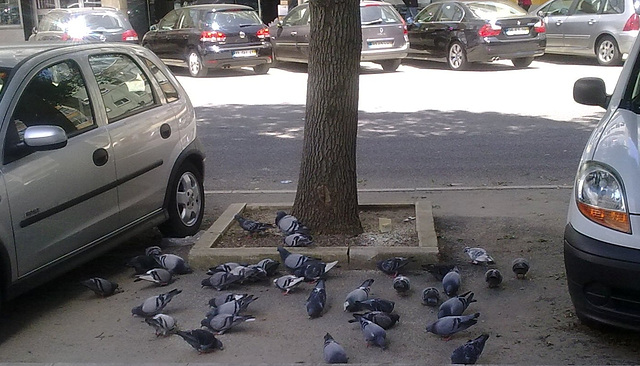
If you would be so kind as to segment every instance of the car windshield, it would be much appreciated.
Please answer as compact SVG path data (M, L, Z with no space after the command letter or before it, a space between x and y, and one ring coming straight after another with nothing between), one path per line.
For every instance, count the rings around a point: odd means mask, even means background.
M68 29L69 33L75 32L85 34L91 31L116 30L125 28L118 18L109 14L84 14L71 19L68 24Z
M516 16L525 15L526 11L512 6L508 4L495 2L470 2L466 4L469 9L474 15L476 17L482 19L492 19L496 18Z
M367 5L360 8L361 24L364 25L385 24L400 23L403 21L398 17L396 12L389 6L371 5Z
M234 11L212 12L206 14L205 22L211 29L216 30L231 27L239 27L262 24L262 22L255 12L250 10L238 10Z
M7 68L4 68L0 67L0 101L2 97L4 89L4 85L7 83L8 79L11 69Z

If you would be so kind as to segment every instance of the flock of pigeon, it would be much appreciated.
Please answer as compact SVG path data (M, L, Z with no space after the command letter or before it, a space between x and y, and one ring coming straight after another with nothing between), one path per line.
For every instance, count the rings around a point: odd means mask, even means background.
M132 315L143 317L146 323L154 328L156 336L178 335L201 354L224 348L217 336L237 325L255 320L254 316L244 314L250 304L259 298L245 293L224 292L209 300L210 311L206 313L199 329L178 330L176 319L162 312L168 303L183 291L174 289L165 293L150 297L131 310ZM480 313L464 314L465 310L476 301L472 290L458 295L462 280L459 270L455 265L431 264L422 267L442 283L442 289L449 298L440 303L440 290L434 286L422 290L421 304L434 307L438 306L437 319L426 326L426 331L447 339L454 334L467 329L477 323ZM374 279L367 279L345 296L343 311L354 313L349 322L359 324L367 345L387 349L387 331L399 321L400 316L394 312L395 301L369 296ZM311 318L321 317L325 310L327 297L325 284L327 272L337 265L337 261L326 263L319 259L288 251L283 247L277 247L280 259L289 273L272 279L274 285L286 295L303 282L316 283L306 301L307 314ZM160 247L153 246L145 249L145 254L131 258L127 264L135 270L135 281L148 281L158 286L166 286L172 283L174 275L192 273L191 267L180 257L173 254L163 254ZM224 291L230 287L263 280L276 276L280 262L266 258L255 264L223 263L210 268L207 272L208 277L201 281L202 286ZM307 245L312 242L309 230L294 217L279 210L276 217L276 227L283 233L285 246ZM377 268L393 278L392 286L400 296L407 295L411 287L409 278L399 273L412 259L403 257L393 257L376 262ZM451 362L455 364L474 364L482 352L489 335L483 334L458 347L451 353ZM346 350L327 332L324 338L323 357L326 363L347 363L348 359ZM109 296L119 291L117 284L103 278L95 277L81 283L100 296ZM494 260L484 249L466 247L465 251L473 264L494 265ZM252 234L263 232L275 226L246 219L236 215L236 219L242 228ZM502 275L498 269L489 268L484 276L489 288L499 287L502 281ZM518 278L524 278L529 270L529 262L523 258L517 258L512 263L512 270Z

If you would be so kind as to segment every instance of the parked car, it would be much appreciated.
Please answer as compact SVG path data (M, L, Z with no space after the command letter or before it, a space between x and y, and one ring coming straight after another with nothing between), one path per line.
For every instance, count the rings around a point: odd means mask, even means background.
M402 0L383 0L386 2L392 5L405 20L406 22L408 16L406 3ZM433 2L432 0L418 0L418 4L417 11L419 11L425 7L426 6Z
M504 59L511 60L514 66L520 68L528 67L536 57L544 54L546 42L545 25L542 19L535 15L527 14L525 10L512 3L495 0L473 0L469 1L456 1L436 2L425 7L408 26L408 33L410 45L409 58L422 59L445 59L451 70L464 70L473 62L486 62Z
M604 81L598 78L582 78L574 84L574 99L581 104L601 106L607 110L587 142L581 158L569 206L567 223L564 234L564 257L569 291L577 316L588 324L606 324L640 331L640 284L637 280L640 273L640 158L638 133L640 117L640 42L636 41L623 68L612 95L607 94Z
M385 71L394 71L399 67L401 60L407 56L408 45L406 24L400 15L390 4L379 1L361 1L360 6L360 12L362 32L362 40L361 61L368 61L380 64ZM308 63L309 51L310 23L309 4L305 3L292 9L283 20L270 28L271 40L273 44L274 56L276 61Z
M104 42L116 42L121 41L133 43L138 43L138 35L124 14L117 9L101 7L102 8L66 8L54 9L45 14L39 23L38 27L34 27L32 34L28 41L81 41Z
M182 237L197 233L204 214L204 193L203 189L204 157L202 146L197 137L195 112L187 95L175 77L153 53L140 46L121 43L41 43L2 46L0 53L0 160L0 299L7 300L107 251L134 234L155 226L168 236Z
M227 4L207 4L190 6L173 10L163 17L143 38L142 44L156 53L166 64L188 68L190 75L194 77L201 77L206 75L209 69L252 67L256 74L266 74L272 64L272 52L269 31L252 8L243 5Z
M532 11L532 14L537 14L544 17L547 28L547 53L562 54L595 57L600 65L619 65L627 56L638 34L640 27L639 2L632 0L550 0Z

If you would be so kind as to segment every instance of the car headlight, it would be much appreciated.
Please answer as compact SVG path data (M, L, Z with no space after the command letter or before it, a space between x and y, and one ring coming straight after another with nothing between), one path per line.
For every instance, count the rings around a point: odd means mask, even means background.
M631 233L629 215L626 204L626 197L623 184L617 173L612 168L600 163L590 162L586 162L579 171L576 182L576 200L579 210L584 216L593 221L606 227L626 233Z

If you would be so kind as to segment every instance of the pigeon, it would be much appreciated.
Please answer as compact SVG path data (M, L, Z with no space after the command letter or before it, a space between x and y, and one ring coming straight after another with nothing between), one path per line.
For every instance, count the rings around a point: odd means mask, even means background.
M496 288L497 287L502 283L503 277L501 273L498 269L489 269L485 274L485 279L488 285L488 287L492 288Z
M172 254L163 254L155 257L156 261L164 268L174 274L185 274L192 273L192 269L191 269L184 259L179 256Z
M326 302L326 297L325 280L323 279L319 279L315 287L310 294L307 300L306 305L307 313L310 318L315 318L321 316L324 310Z
M165 306L171 301L173 297L181 293L183 291L176 289L174 289L166 293L155 296L150 297L145 300L142 304L132 309L132 314L141 316L146 317L151 317L160 313L161 313Z
M374 345L379 347L386 350L386 331L380 326L369 320L368 320L361 316L354 314L356 318L360 323L363 334L367 345Z
M378 269L379 269L386 274L390 275L397 276L398 270L406 266L409 262L409 258L403 257L393 257L387 259L378 261L376 264Z
M330 364L337 363L348 363L348 358L344 349L341 345L337 343L328 332L324 337L323 357L325 362Z
M190 345L200 353L205 353L212 352L218 349L222 350L223 348L222 342L216 338L214 334L207 330L203 329L194 329L196 330L184 331L178 331L176 334L183 338Z
M258 262L257 265L264 269L266 272L268 276L273 276L275 273L280 263L280 262L273 260L269 258L265 258Z
M258 273L258 269L240 265L232 269L229 273L240 277L238 281L239 283L243 283L247 281L253 280L253 277Z
M442 281L443 277L455 267L455 265L447 264L428 264L426 265L422 265L422 268L433 275L434 278L439 281Z
M283 262L284 262L285 267L291 271L293 271L299 268L306 262L313 259L307 256L296 253L292 253L288 251L282 247L278 247L277 249Z
M208 275L212 275L217 272L230 272L234 269L242 265L238 264L240 263L230 262L226 262L228 263L223 263L213 267L210 267L208 271L205 273Z
M482 263L489 264L493 264L495 263L492 257L487 253L485 249L481 248L475 248L465 247L464 252L468 254L468 255L472 261L472 264L477 264Z
M246 310L250 303L251 303L259 298L252 295L245 295L238 299L234 299L224 303L218 306L214 307L211 313L214 315L221 314L230 314L237 315Z
M291 273L299 277L304 277L305 281L312 282L310 281L315 281L325 277L323 276L339 262L337 261L331 262L326 264L317 260L308 260L300 267Z
M134 268L136 274L144 274L149 270L154 268L158 268L160 267L154 257L145 255L139 255L132 258L126 262L125 266Z
M298 277L294 275L285 275L278 278L274 279L274 285L278 288L282 290L287 294L294 288L302 282L304 281L304 277Z
M294 233L310 234L310 230L305 226L299 222L297 218L291 215L286 214L286 212L282 211L277 211L276 216L275 223L282 233L286 236L290 235Z
M476 338L468 341L464 344L454 350L451 356L451 364L475 364L479 357L482 352L486 342L489 337L489 334L482 334Z
M225 272L216 272L208 278L202 280L201 283L202 287L213 287L219 291L223 290L227 288L234 283L242 279L241 276Z
M365 309L371 311L381 311L389 313L393 311L395 303L392 301L387 300L378 298L372 298L374 299L369 299L362 301L356 301L355 304L358 309Z
M406 295L410 289L410 281L408 277L401 275L397 276L393 279L393 287L399 295Z
M451 298L441 304L437 316L438 318L442 318L448 316L458 316L463 314L466 309L472 302L477 302L473 299L474 293L470 291L465 293Z
M427 287L429 288L425 288L422 292L422 304L425 305L433 307L437 306L440 300L440 295L438 289L434 287Z
M251 264L246 267L252 270L249 272L245 272L245 274L251 273L249 274L251 275L244 280L246 281L252 281L252 282L261 280L266 278L269 276L267 271L262 267L257 264Z
M512 269L518 279L521 279L525 277L529 269L529 262L524 258L517 258L513 260L512 265Z
M371 311L366 313L360 314L353 314L354 318L348 321L350 323L358 321L358 317L362 317L368 320L373 322L381 327L386 330L390 328L398 322L400 317L397 313L388 313L380 311Z
M149 325L155 328L155 332L156 336L167 336L174 332L176 328L176 322L174 318L168 315L164 314L158 314L149 318L145 318L145 322Z
M238 300L249 294L226 293L225 294L219 295L210 299L208 303L211 307L218 307L225 303L229 302L233 300Z
M471 315L449 316L437 319L436 321L427 325L426 331L444 337L448 337L458 332L466 329L477 323L477 320L481 313L476 313Z
M442 281L443 288L445 293L446 294L451 297L456 295L460 287L461 283L461 277L457 267L454 267L450 272L445 275Z
M354 311L358 311L358 307L356 304L356 302L367 300L370 292L370 287L374 281L374 279L366 279L360 286L349 293L346 297L345 301L343 305L344 307L344 311L348 311L352 312Z
M172 274L167 270L163 268L155 268L149 270L144 274L136 275L134 282L144 280L152 282L160 286L165 286L172 282Z
M158 246L150 246L145 249L145 256L151 257L158 256L162 254L162 249Z
M253 321L256 319L252 316L245 316L234 314L208 314L206 318L201 321L201 325L207 327L218 334L222 334L231 328L241 323L246 322Z
M269 229L274 227L274 225L251 220L244 218L237 214L233 217L239 224L242 229L246 231L250 234L263 233Z
M110 296L114 294L118 288L118 284L103 278L98 277L94 277L80 282L83 285L95 293L96 295L104 297Z
M284 246L291 247L304 247L309 246L313 244L313 240L311 236L306 234L300 233L293 233L283 238Z

